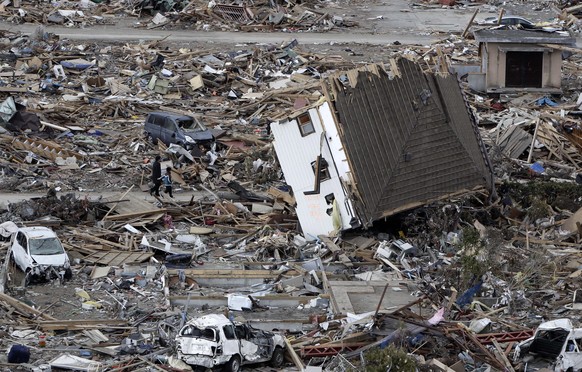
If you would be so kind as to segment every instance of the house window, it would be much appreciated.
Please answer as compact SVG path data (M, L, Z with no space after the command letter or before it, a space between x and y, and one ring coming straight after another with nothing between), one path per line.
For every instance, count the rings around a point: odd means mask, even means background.
M315 133L315 129L310 117L309 113L305 113L298 116L297 120L301 134L304 137L310 134Z
M323 158L321 158L319 168L319 182L323 182L323 181L331 179L328 167L328 165L327 161ZM316 174L317 162L318 161L315 161L311 163L312 171L313 169L314 174Z
M533 52L511 51L506 54L506 87L511 88L542 88L542 82L543 52Z

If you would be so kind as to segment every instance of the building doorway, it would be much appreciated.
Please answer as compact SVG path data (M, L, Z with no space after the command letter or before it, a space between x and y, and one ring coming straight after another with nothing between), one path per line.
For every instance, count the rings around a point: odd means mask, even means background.
M542 78L543 52L522 52L513 51L506 54L506 87L511 88L542 88Z

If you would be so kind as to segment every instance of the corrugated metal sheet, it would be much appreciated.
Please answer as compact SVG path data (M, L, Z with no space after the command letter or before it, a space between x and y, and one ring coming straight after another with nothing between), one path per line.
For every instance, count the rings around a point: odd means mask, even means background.
M455 76L439 77L424 73L416 63L400 58L398 65L400 76L392 79L384 72L377 74L359 71L356 86L343 83L337 78L330 80L334 91L335 105L343 134L343 142L350 161L357 189L361 198L361 210L365 223L413 206L479 185L489 185L491 178L486 159Z

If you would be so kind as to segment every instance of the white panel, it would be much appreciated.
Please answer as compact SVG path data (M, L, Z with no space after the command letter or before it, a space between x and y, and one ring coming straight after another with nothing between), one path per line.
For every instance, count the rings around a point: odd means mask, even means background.
M347 180L346 174L349 172L349 166L343 148L335 122L328 102L325 102L318 110L323 121L327 140L330 150L334 158L338 172L342 179Z
M333 193L337 201L342 218L343 229L350 228L349 222L352 217L351 213L351 204L347 200L338 175L338 171L345 174L348 168L341 146L335 125L328 104L324 103L319 114L316 108L308 110L315 129L315 133L302 137L296 120L271 123L271 130L275 139L273 144L287 183L292 187L297 203L296 211L306 239L313 240L320 234L326 235L333 231L332 217L325 212L333 206L327 204L325 200L326 195ZM320 153L320 148L323 157L328 162L331 179L321 182L320 187L320 193L315 195L305 195L304 192L314 190L315 176L311 165ZM321 143L323 128L320 117L325 121L326 135Z

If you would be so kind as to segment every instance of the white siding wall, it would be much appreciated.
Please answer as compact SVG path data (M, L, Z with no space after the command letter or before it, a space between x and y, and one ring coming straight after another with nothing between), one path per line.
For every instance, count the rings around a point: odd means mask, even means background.
M333 231L332 217L325 212L333 206L326 204L325 196L331 193L335 194L342 218L342 230L350 227L349 222L352 217L346 204L351 205L346 199L336 168L343 175L348 169L337 132L328 104L324 103L319 109L313 108L308 111L315 129L315 133L302 137L296 120L284 121L271 123L271 130L274 136L274 146L287 183L292 187L297 203L296 211L306 240L315 240L320 233L326 235ZM315 195L305 195L304 191L313 191L315 183L315 176L311 165L316 159L320 152L320 143L324 126L320 120L320 116L325 122L327 142L324 138L322 149L322 156L328 162L331 179L321 182L320 187L320 193Z

